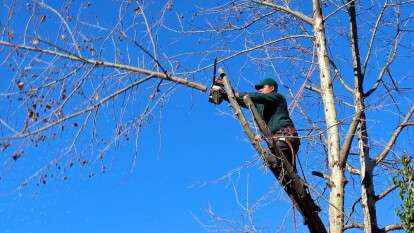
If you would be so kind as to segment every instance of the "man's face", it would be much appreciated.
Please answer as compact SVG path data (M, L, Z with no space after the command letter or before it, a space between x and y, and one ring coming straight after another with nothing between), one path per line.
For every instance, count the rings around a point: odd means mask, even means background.
M266 85L264 85L258 92L263 94L267 94L273 92L274 90L274 86Z

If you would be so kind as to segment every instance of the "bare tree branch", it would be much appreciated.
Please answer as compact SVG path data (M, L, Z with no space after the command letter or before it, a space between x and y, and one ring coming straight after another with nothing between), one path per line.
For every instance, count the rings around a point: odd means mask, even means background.
M368 97L369 96L377 89L379 85L382 81L385 74L389 68L390 66L394 61L396 57L397 51L397 49L399 45L400 37L400 32L398 28L397 31L393 40L392 47L390 51L386 62L379 73L375 82L371 88L366 92L364 93L364 97Z
M402 123L397 127L386 145L383 151L379 154L375 160L375 163L378 164L385 159L388 154L394 145L401 132L407 125L406 125L409 121L414 112L414 104L409 111L405 116Z
M307 85L306 84L305 89L315 92L319 94L321 94L322 91L321 90L319 87L312 85Z
M401 224L392 224L394 225L390 225L383 228L379 229L378 230L379 233L383 233L396 230L402 230L403 228ZM352 229L353 228L358 228L363 229L365 225L357 223L351 223L353 224L348 224L344 226L344 230Z
M302 38L308 38L312 39L314 37L310 35L302 34L304 35L293 35L275 39L258 45L253 47L244 49L237 52L233 54L223 58L217 60L217 64L222 63L225 61L229 60L243 54L248 53L255 50L263 48L272 44L291 39ZM213 67L214 63L209 65L205 66L196 70L191 72L185 73L183 73L187 75L197 73L199 72L207 69Z
M53 8L42 1L43 2L40 2L36 0L31 0L34 2L42 7L43 7L53 12L53 13L57 15L64 25L66 29L70 35L73 43L74 45L75 50L77 51L77 55L81 57L82 56L80 51L79 48L78 42L77 42L73 33L68 24L62 15L57 11Z
M97 66L101 66L119 69L148 75L154 77L163 79L178 83L204 92L208 89L205 85L186 79L174 76L168 76L162 73L140 68L134 66L104 61L89 59L75 55L71 54L67 54L59 52L46 49L38 48L30 46L20 44L16 44L0 40L0 45L5 46L22 49L30 51L42 53L56 56L62 58L94 65Z
M362 111L358 111L360 112L356 112L354 117L348 129L345 140L340 153L340 158L341 166L345 166L346 164L349 153L355 133L357 129L358 125L360 121L360 117L362 113Z
M20 132L14 135L2 138L0 138L0 142L2 140L11 140L18 139L26 137L37 134L41 132L49 129L57 125L70 119L92 111L108 101L112 99L122 93L152 78L152 76L148 76L144 78L139 80L138 80L131 84L107 96L102 99L97 103L92 105L87 108L83 109L71 114L65 116L53 122L48 123L47 125L35 130L28 132Z
M351 173L352 174L356 175L360 175L361 173L361 171L360 170L355 168L349 164L347 162L346 167L347 171Z
M391 224L393 225L389 225L383 228L379 229L379 232L383 233L391 231L399 230L403 230L404 229L402 225L400 224Z
M360 223L350 223L352 224L348 224L344 226L344 231L350 229L354 228L358 228L363 229L364 227L364 225Z
M334 15L342 9L346 7L350 4L356 0L351 0L353 1L348 1L348 2L339 7L337 7L337 9L329 14L325 17L324 16L324 21L325 21L330 17Z
M329 61L332 67L333 67L335 72L335 76L338 77L341 84L345 89L346 90L350 93L354 93L354 91L345 81L342 76L341 72L337 66L336 65L334 61L329 57Z
M365 60L362 66L362 73L363 77L365 75L367 66L372 52L373 46L380 24L382 18L384 14L385 10L387 6L387 1L384 1L384 5L383 5L379 14L376 20L371 37L368 47L368 50L366 55Z
M271 11L271 12L264 14L253 19L249 22L245 23L244 25L238 26L234 26L230 28L224 27L220 28L216 28L201 30L194 30L196 29L188 30L183 30L185 29L178 30L165 25L162 26L164 27L171 31L182 34L189 33L206 33L210 32L219 33L229 32L236 31L240 31L248 28L263 19L265 19L269 16L273 15L274 13L278 11Z
M381 193L376 196L376 201L380 200L387 196L390 193L395 190L400 186L397 185L393 185L389 187Z
M314 20L310 17L305 15L302 13L283 6L277 5L269 1L253 0L251 1L262 5L267 6L279 11L286 13L295 17L311 25L315 24L314 23Z

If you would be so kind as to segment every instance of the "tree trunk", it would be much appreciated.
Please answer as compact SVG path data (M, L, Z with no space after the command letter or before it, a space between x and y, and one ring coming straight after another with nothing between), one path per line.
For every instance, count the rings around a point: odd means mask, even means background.
M354 81L355 85L354 89L355 103L355 112L361 112L360 118L360 122L358 130L358 141L360 160L361 167L360 171L361 185L361 201L363 209L364 227L364 232L369 233L378 232L375 204L375 194L373 184L373 180L372 173L373 175L374 164L369 155L368 134L366 124L365 106L363 92L363 76L361 70L360 56L358 42L358 34L356 16L355 1L349 0L348 12L350 20L350 29L354 74Z
M329 219L331 233L343 233L344 217L344 186L345 182L344 171L344 166L341 167L339 141L339 134L337 122L337 116L335 106L335 102L329 66L329 61L326 44L325 32L322 11L319 0L313 0L313 11L314 23L313 27L315 38L320 73L321 93L324 106L325 118L327 129L328 157L329 167L331 171L331 179L334 184L331 189L330 196Z

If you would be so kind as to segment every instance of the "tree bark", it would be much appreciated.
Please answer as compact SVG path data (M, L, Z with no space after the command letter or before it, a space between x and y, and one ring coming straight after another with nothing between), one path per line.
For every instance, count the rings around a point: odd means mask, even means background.
M369 155L368 135L366 123L365 106L364 101L363 80L364 78L361 71L360 52L359 54L358 38L357 21L356 16L355 1L349 0L348 12L350 21L350 36L351 42L355 85L354 89L355 105L355 112L361 112L360 117L360 123L358 129L358 141L360 160L361 197L361 201L363 209L364 229L364 233L370 233L377 232L378 230L376 215L375 200L375 195L373 183L373 175L374 164Z
M313 13L314 23L313 27L320 73L321 93L324 107L327 132L328 163L331 171L331 179L335 185L331 188L329 213L330 231L332 233L343 233L344 217L344 190L345 180L344 173L345 167L341 165L340 157L339 134L335 104L335 100L329 66L329 61L326 43L325 31L321 6L319 0L313 0Z

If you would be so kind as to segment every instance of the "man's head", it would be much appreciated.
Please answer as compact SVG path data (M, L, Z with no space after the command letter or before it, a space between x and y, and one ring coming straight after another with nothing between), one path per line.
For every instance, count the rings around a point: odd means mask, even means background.
M277 92L278 86L275 80L274 80L270 78L265 78L267 79L262 80L262 82L258 84L255 85L256 90L260 91L259 92L259 93L266 94L270 93L274 91Z

